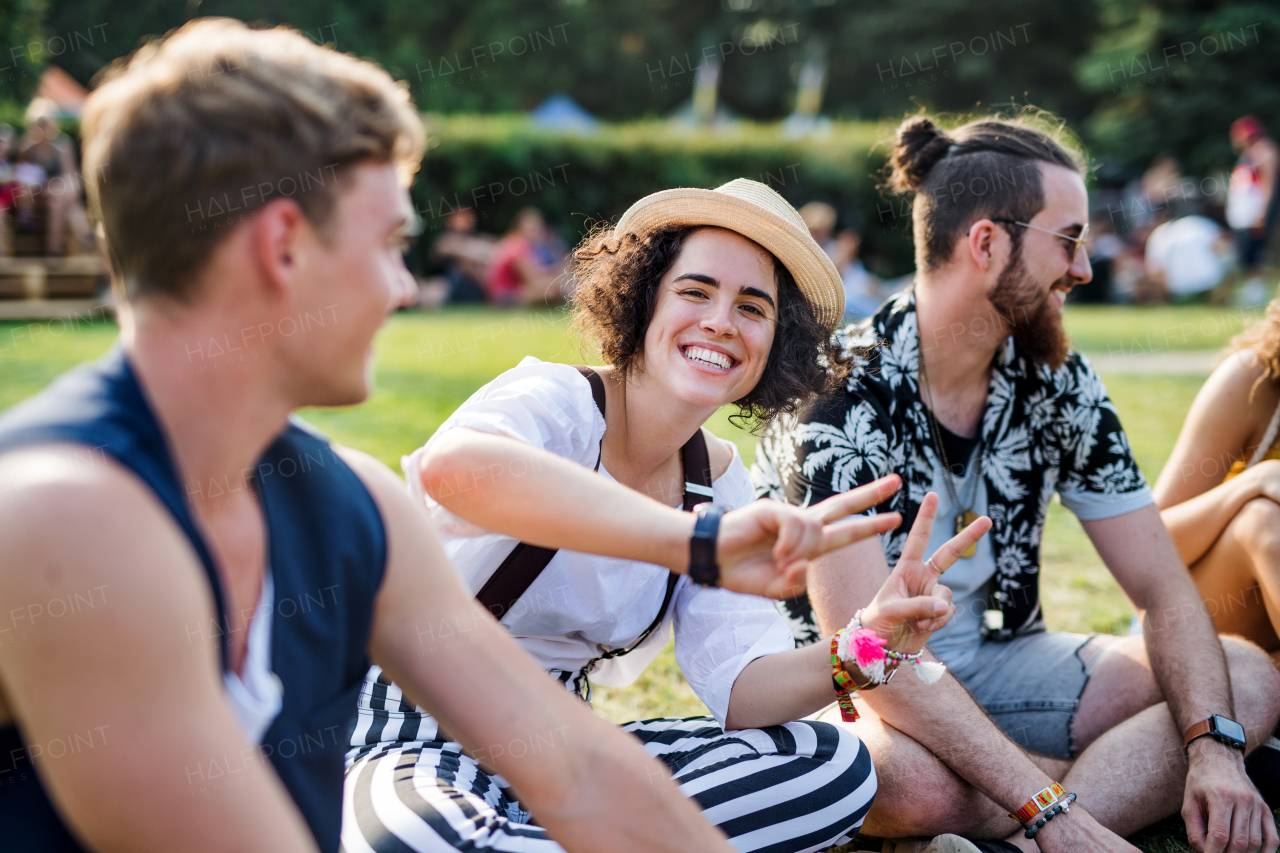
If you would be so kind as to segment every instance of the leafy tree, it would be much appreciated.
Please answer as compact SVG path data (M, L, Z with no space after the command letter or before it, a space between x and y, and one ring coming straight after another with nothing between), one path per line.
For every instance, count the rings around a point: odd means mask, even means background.
M1189 173L1204 175L1229 166L1234 159L1226 132L1231 122L1247 112L1255 115L1274 133L1280 131L1280 69L1275 60L1275 40L1280 31L1280 6L1270 3L1190 2L1186 0L1110 0L1103 13L1103 26L1090 52L1078 62L1078 80L1099 101L1085 128L1097 151L1134 170L1145 167L1155 155L1164 152L1175 154Z
M1203 174L1232 162L1224 128L1242 113L1251 112L1280 132L1280 69L1272 59L1274 38L1280 31L1280 4L1250 0L1098 0L1070 4L1001 0L639 0L435 0L417 3L363 0L0 0L0 26L12 46L72 33L98 33L103 37L54 57L21 50L0 100L28 98L41 62L53 60L87 85L102 65L195 16L226 15L265 25L288 22L316 40L379 62L410 86L417 105L429 113L525 111L555 92L566 92L601 119L624 120L667 115L690 100L696 69L709 61L721 64L720 103L742 117L772 121L791 112L801 68L808 60L826 61L825 114L863 120L895 119L922 109L965 114L1011 103L1031 103L1062 115L1098 155L1125 172L1140 169L1160 152L1175 153L1188 169Z
M30 98L36 87L40 74L44 67L50 46L45 39L41 27L46 10L44 0L0 0L0 45L4 45L5 55L0 58L0 101L21 102Z

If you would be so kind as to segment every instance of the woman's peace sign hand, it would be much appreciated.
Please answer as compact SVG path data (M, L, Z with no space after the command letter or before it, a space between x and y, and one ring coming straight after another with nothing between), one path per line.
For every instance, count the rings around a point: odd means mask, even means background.
M992 521L983 515L946 543L929 559L924 559L938 505L938 496L930 491L923 501L904 547L899 562L863 614L862 625L887 640L890 650L913 654L923 647L933 632L945 625L954 613L951 590L940 582L941 575L948 569L991 528Z
M806 508L795 507L778 501L761 500L725 514L721 520L717 551L722 586L735 591L777 598L793 597L804 591L808 566L813 559L862 539L892 530L901 524L900 513L882 513L871 516L847 517L874 507L891 497L902 484L898 475L890 475Z

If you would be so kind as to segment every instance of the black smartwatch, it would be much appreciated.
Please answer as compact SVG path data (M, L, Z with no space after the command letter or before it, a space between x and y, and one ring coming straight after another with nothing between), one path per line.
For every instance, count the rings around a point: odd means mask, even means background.
M709 587L719 586L719 568L716 558L717 535L720 521L727 509L709 502L696 505L693 509L696 517L694 530L690 543L690 560L688 573L692 581L702 586Z
M1205 720L1190 727L1184 734L1184 746L1188 746L1194 740L1203 736L1209 736L1231 747L1242 751L1246 750L1246 741L1245 732L1240 723L1223 716L1214 714Z

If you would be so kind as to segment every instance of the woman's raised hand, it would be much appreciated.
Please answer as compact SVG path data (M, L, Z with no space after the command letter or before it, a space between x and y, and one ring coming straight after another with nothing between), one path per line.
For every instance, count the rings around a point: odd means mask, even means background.
M847 518L882 503L897 491L902 482L897 475L891 475L803 509L773 500L760 500L724 515L719 528L717 553L722 586L730 590L776 598L794 597L804 591L808 566L813 559L857 541L895 529L901 522L901 514L894 512L854 518Z
M946 543L928 560L924 559L938 504L938 496L932 492L925 496L896 566L863 614L862 625L888 641L888 649L912 654L923 647L933 632L944 626L954 613L951 590L940 582L941 575L992 527L989 517L980 517Z

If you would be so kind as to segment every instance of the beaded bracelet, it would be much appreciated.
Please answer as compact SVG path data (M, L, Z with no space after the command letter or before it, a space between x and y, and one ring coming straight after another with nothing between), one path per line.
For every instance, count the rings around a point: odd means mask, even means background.
M1046 823L1058 815L1068 813L1071 805L1077 798L1076 793L1068 793L1063 799L1057 802L1050 808L1045 810L1035 822L1024 830L1024 838L1033 839Z
M859 717L851 697L856 693L854 679L844 668L838 653L842 632L837 632L832 638L831 650L832 678L843 722L856 722Z
M862 626L861 619L864 609L860 609L854 615L847 626L836 635L840 640L838 656L846 662L855 662L870 680L878 684L886 683L899 665L906 664L911 666L919 679L927 683L937 682L946 670L942 662L922 661L923 651L914 653L901 653L886 648L888 642L874 632Z

